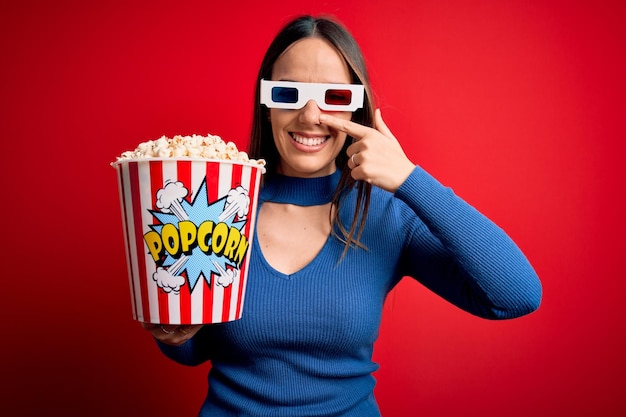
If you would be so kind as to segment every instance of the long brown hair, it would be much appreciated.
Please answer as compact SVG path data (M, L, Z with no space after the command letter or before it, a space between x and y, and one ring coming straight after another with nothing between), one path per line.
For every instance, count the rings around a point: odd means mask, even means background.
M365 93L364 106L353 113L352 121L372 127L374 118L374 107L370 83L364 59L357 42L345 27L330 17L314 17L306 15L297 18L286 24L273 40L264 57L257 77L254 112L249 151L250 158L264 158L267 162L266 178L275 175L280 158L278 151L274 143L271 125L267 115L267 108L260 104L260 79L270 79L274 63L291 44L305 38L317 37L328 41L344 59L351 73L352 83L364 85ZM354 140L348 136L343 148L335 160L337 169L341 171L341 178L332 199L334 210L330 213L338 213L340 205L347 194L353 187L357 187L357 199L353 220L347 228L337 214L330 214L339 231L338 236L333 227L333 233L346 244L346 250L352 246L363 247L360 238L368 212L371 190L371 184L361 181L356 181L351 177L346 149Z

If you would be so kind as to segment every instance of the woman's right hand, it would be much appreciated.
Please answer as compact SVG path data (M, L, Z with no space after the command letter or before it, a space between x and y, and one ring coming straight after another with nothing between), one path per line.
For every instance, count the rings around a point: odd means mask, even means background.
M346 154L352 177L356 180L362 180L390 192L394 193L407 178L415 168L415 164L411 162L404 152L400 144L383 120L379 109L376 109L373 128L369 127L324 113L319 116L319 122L329 128L344 132L355 140L346 150Z
M165 344L177 346L182 345L194 336L203 326L202 324L194 325L165 325L150 323L143 323L142 321L141 325L144 329L150 332L155 339Z

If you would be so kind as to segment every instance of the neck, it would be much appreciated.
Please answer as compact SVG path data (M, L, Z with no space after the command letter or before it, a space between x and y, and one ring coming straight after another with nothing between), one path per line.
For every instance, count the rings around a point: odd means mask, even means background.
M291 177L280 174L275 174L265 180L265 182L261 190L260 197L261 202L271 202L304 206L310 206L326 204L331 202L342 173L338 170L327 176L309 178Z

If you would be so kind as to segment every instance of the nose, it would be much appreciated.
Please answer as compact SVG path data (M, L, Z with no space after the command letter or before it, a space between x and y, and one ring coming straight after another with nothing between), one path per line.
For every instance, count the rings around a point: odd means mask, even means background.
M317 104L314 100L309 100L301 110L300 108L300 112L299 116L300 122L307 124L315 124L315 125L319 124L319 118L321 111Z

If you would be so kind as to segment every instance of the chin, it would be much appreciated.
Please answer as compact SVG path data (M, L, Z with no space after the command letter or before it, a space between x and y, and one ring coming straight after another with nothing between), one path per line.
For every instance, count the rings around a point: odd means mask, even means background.
M329 162L325 163L316 163L313 161L308 162L306 161L294 161L289 164L282 163L280 170L284 175L300 177L318 177L332 174L337 169L333 159Z

